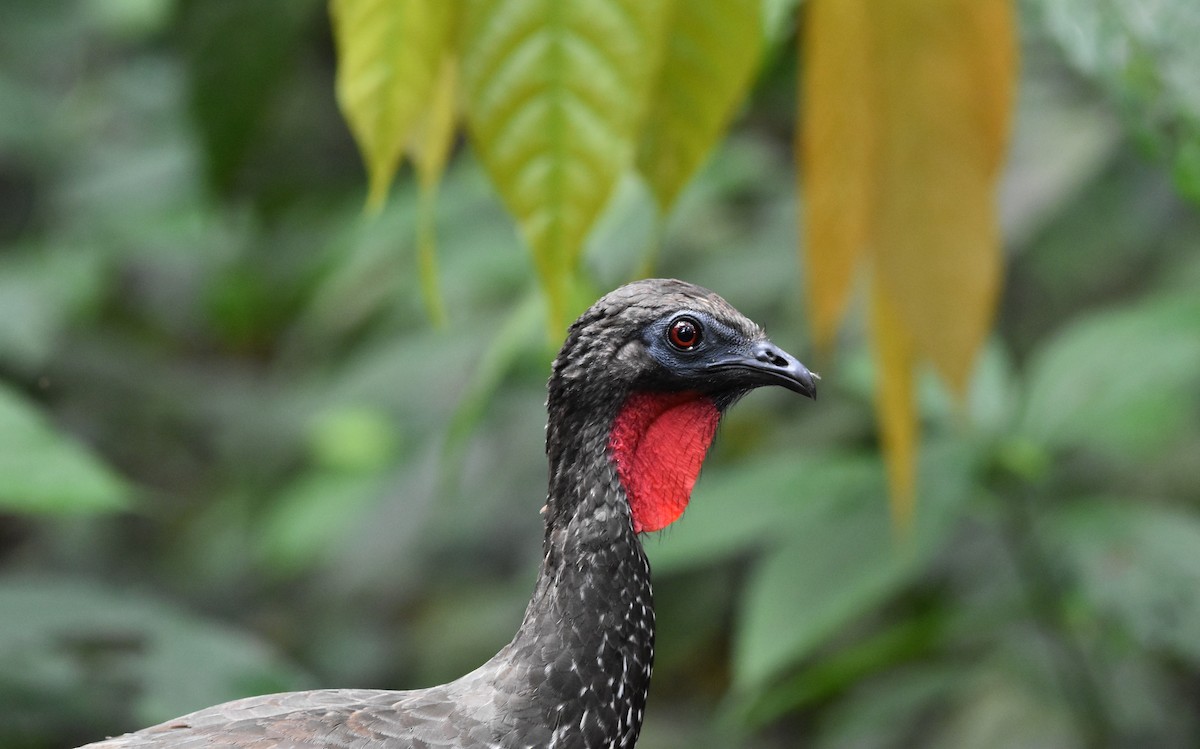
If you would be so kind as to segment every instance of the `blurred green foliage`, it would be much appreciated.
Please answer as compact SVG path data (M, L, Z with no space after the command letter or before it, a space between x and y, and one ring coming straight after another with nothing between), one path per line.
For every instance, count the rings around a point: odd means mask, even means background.
M544 385L549 357L528 258L469 152L456 154L437 207L447 327L428 325L415 268L416 188L406 179L378 219L363 219L360 163L333 103L329 25L319 4L165 0L9 0L0 12L0 746L56 748L251 693L317 686L418 686L452 678L487 658L512 635L527 600L539 556ZM1010 269L1000 323L961 409L930 378L921 391L926 434L917 522L909 539L892 536L871 406L872 369L859 326L847 330L816 406L776 393L755 393L730 414L684 520L646 543L656 568L660 629L657 673L641 747L863 747L1196 746L1200 646L1200 221L1188 175L1200 95L1185 74L1196 45L1172 42L1200 17L1189 2L1174 0L1128 17L1129 3L1026 4L1021 112L1002 201ZM741 124L669 220L660 271L716 288L793 351L805 352L788 135L793 74L777 49ZM632 276L657 230L648 188L624 183L585 254L596 294ZM1131 69L1113 29L1155 42Z

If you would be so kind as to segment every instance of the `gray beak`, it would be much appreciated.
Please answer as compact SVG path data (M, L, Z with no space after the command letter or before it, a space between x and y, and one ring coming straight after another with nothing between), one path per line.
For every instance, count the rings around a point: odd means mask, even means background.
M710 369L736 370L744 382L753 387L777 385L811 398L816 399L816 382L820 377L811 372L798 360L766 339L750 343L747 352L709 364Z

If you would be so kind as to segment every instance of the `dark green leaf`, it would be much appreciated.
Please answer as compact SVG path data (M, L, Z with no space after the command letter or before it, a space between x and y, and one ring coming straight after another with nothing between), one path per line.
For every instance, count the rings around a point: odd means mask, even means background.
M274 571L287 574L295 573L326 557L331 550L338 548L372 500L378 497L380 481L376 476L333 474L319 474L302 478L283 492L272 505L271 512L257 537L262 560Z
M743 690L755 688L807 654L893 594L919 570L932 551L939 547L957 516L959 506L966 494L970 452L962 446L941 445L928 448L922 462L921 507L908 538L899 537L889 517L881 465L875 464L873 482L844 484L826 495L808 498L805 510L789 517L784 545L764 558L749 580L734 646L734 685Z
M184 19L180 26L186 31L182 42L191 66L191 104L206 148L209 181L218 189L227 190L257 141L264 136L263 127L281 90L280 84L295 67L293 61L305 24L320 6L315 0L258 0L249 3L238 0L189 0L180 4Z
M1134 0L1109 0L1100 3L1087 0L1039 0L1033 5L1041 11L1045 26L1078 69L1098 82L1122 107L1130 124L1172 165L1180 191L1194 201L1200 201L1200 111L1200 86L1196 85L1196 71L1200 69L1200 48L1194 43L1200 32L1200 14L1191 0L1162 0L1151 4Z
M128 505L129 489L119 477L72 439L56 432L34 406L12 390L0 385L0 509L28 513L106 512L120 509Z
M306 679L256 639L225 626L205 621L152 600L91 585L48 579L10 579L0 583L0 672L20 679L32 689L64 690L85 703L129 710L134 723L149 724L232 698L293 688L306 684Z
M1098 499L1079 503L1060 514L1052 528L1055 547L1062 550L1091 609L1142 644L1152 649L1165 649L1196 664L1200 664L1200 521L1191 513L1142 501L1107 501Z
M687 510L683 517L658 536L645 540L646 551L656 572L667 572L708 566L738 552L768 550L789 538L792 528L808 522L818 522L828 503L842 496L868 493L878 487L878 465L873 461L862 456L833 454L802 456L780 454L767 459L725 468L706 469L697 483Z
M1031 366L1029 388L1021 422L1022 433L1043 444L1062 447L1086 447L1120 455L1150 456L1181 433L1192 421L1191 413L1200 395L1200 298L1190 294L1152 301L1140 306L1089 316L1061 333L1041 350Z

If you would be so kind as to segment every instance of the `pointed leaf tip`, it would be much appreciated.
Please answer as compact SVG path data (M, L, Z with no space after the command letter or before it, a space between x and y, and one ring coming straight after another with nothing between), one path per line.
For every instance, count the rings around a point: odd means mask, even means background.
M382 206L410 135L429 99L445 52L452 39L454 4L443 0L331 0L330 11L338 57L336 88L338 102L361 152L369 176L368 211L375 212Z
M877 364L875 390L879 427L888 479L894 525L901 534L907 534L913 518L916 478L916 451L919 438L919 429L914 390L915 353L912 338L882 285L876 282L871 289L871 339Z

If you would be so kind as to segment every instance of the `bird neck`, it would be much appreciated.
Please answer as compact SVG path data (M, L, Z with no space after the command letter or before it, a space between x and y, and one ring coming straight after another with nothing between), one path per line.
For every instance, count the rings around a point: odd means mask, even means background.
M546 724L587 735L587 745L631 747L639 734L652 669L655 623L649 565L637 534L643 530L657 530L681 515L717 424L718 410L711 400L693 393L636 393L619 398L562 398L563 392L552 380L547 445L550 474L542 564L535 591L515 638L490 664L498 692L525 695L527 709L541 711ZM611 408L596 407L597 402L612 403Z
M633 527L629 503L608 447L614 414L578 420L552 412L548 437L551 476L545 517L546 526L541 567L535 591L515 638L495 659L498 692L526 694L529 709L542 712L545 723L588 740L568 745L631 747L639 734L652 669L654 637L654 615L649 565Z

